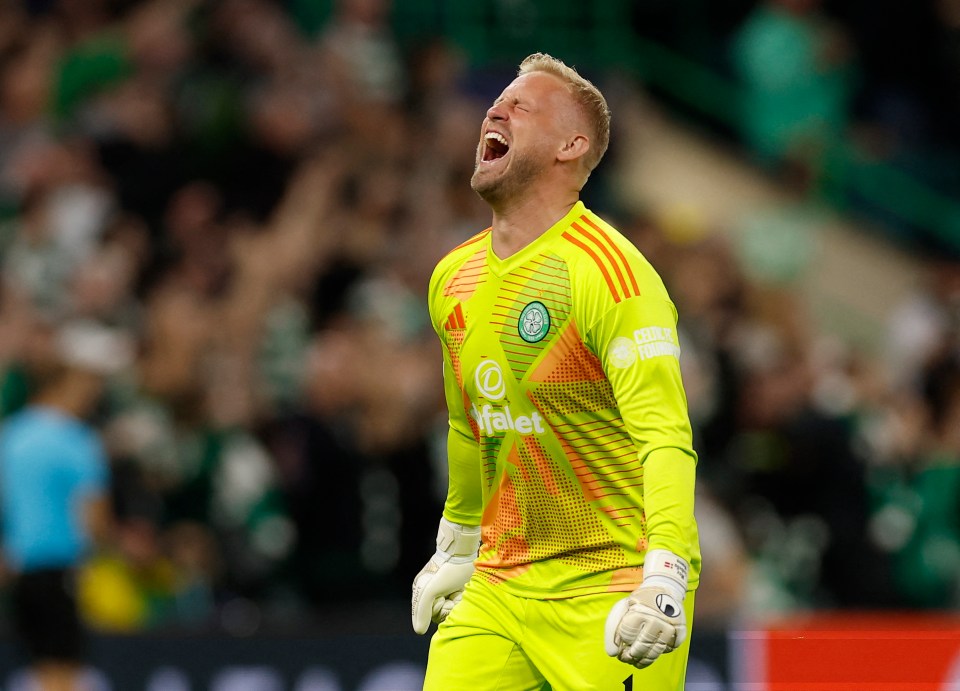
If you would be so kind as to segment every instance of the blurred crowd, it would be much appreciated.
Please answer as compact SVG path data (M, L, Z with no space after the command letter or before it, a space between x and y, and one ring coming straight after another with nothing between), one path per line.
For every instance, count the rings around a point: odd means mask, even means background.
M442 428L439 356L428 326L424 297L431 267L444 251L489 223L468 185L481 107L457 93L458 60L454 53L428 47L409 66L390 36L385 2L345 1L319 35L308 38L281 5L260 0L157 2L4 3L0 18L2 67L0 90L0 196L8 212L0 232L2 405L6 415L22 406L29 396L32 361L50 351L41 346L62 323L89 319L124 333L137 343L136 365L114 378L97 420L112 459L116 524L112 545L94 558L81 581L82 602L94 624L120 630L171 622L206 623L228 602L239 627L256 626L260 602L274 611L301 611L302 605L376 596L404 591L423 553L409 544L430 545L439 511L432 445L435 428Z
M111 457L114 526L81 573L81 604L87 621L105 631L133 631L166 626L222 626L241 635L276 621L318 621L339 602L406 598L411 577L431 550L445 490L445 421L437 340L428 323L425 295L431 269L444 252L489 224L489 212L469 188L481 115L506 80L485 88L462 54L440 39L402 48L391 28L387 0L340 0L318 30L307 30L295 4L268 0L6 0L0 11L0 416L19 410L32 394L31 373L52 355L48 344L65 323L94 322L130 338L137 352L132 365L114 376L95 420ZM705 565L698 615L721 624L739 616L807 607L951 607L960 601L960 270L947 263L934 267L932 282L891 312L889 347L866 355L813 328L793 282L754 275L722 234L678 232L664 217L627 215L605 183L627 147L614 131L611 169L590 184L586 201L625 231L661 271L681 314L684 374L700 453L700 515ZM784 149L757 150L779 160Z
M759 165L775 169L787 164L835 204L869 219L873 226L909 250L960 257L960 131L960 5L956 0L922 0L916 3L893 0L647 0L631 4L634 32L711 71L708 80L695 71L688 74L700 92L682 104L700 123L736 136ZM684 90L660 88L669 95ZM718 88L724 83L732 87L729 93Z

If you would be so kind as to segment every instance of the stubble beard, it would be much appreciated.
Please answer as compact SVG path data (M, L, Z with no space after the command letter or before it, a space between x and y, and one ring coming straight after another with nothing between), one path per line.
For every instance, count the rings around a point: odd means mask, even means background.
M471 179L471 187L487 204L494 208L501 207L518 197L533 183L538 176L541 167L533 157L515 152L508 167L498 175L485 177L481 173L479 162Z

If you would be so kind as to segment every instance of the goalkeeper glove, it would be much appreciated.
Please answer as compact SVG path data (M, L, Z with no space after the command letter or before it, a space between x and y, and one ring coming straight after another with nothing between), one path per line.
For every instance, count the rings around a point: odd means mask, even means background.
M615 604L607 618L605 630L605 646L607 654L635 667L644 668L651 664L663 653L671 652L681 645L686 637L686 621L683 605L687 585L688 563L668 550L656 549L648 552L645 558L643 582L627 597Z
M415 633L422 634L428 630L431 620L438 623L443 621L462 596L464 587L474 571L474 565L481 539L480 526L465 526L441 518L437 538L437 551L414 579L412 591L412 620Z

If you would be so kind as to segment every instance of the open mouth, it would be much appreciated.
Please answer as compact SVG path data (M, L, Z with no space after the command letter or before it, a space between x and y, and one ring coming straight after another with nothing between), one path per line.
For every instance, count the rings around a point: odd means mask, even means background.
M504 136L495 132L488 132L484 138L484 146L482 158L484 162L494 161L499 159L506 155L509 150L509 146Z

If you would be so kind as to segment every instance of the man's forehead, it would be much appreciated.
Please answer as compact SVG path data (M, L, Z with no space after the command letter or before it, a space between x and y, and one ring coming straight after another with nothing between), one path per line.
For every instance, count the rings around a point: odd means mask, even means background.
M542 71L532 71L516 77L501 93L501 98L521 93L527 93L548 94L565 90L563 81L558 77L550 73Z

